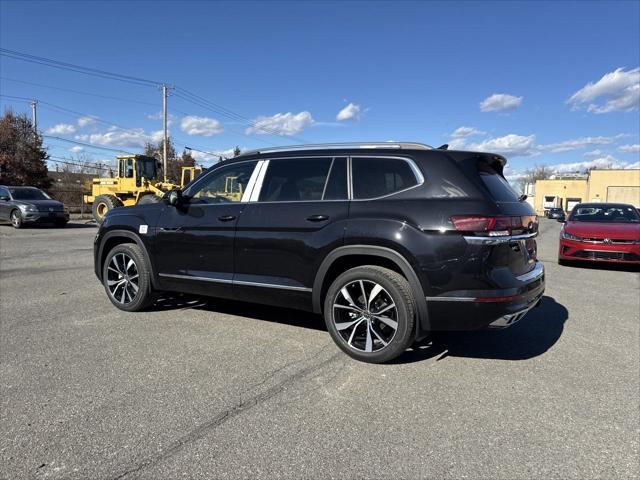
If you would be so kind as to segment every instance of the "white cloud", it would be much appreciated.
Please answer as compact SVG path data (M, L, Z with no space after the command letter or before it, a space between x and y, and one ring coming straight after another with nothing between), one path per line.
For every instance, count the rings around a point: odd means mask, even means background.
M607 145L612 143L616 140L625 136L623 133L613 136L580 137L582 138L571 139L561 142L552 144L542 145L539 146L540 150L547 151L554 153L564 152L578 149L593 145Z
M61 123L53 126L46 130L45 134L53 135L70 134L75 133L76 129L74 125Z
M492 95L483 100L480 104L480 108L482 112L505 111L515 109L521 105L523 97L519 97L508 94L492 94Z
M336 116L336 120L341 121L351 120L354 121L359 121L361 117L361 106L357 104L351 102L346 106L340 110Z
M478 135L484 135L486 132L480 130L473 127L460 126L449 135L453 138L461 138Z
M314 121L311 115L308 111L303 111L296 114L290 112L286 113L279 113L272 116L260 116L253 120L254 125L246 129L246 134L254 133L259 134L275 133L290 136L295 135L303 131L307 126L311 125Z
M587 161L577 162L561 163L548 166L556 173L583 173L590 169L597 168L603 169L606 168L626 168L629 164L621 161L610 155L607 155L602 157Z
M98 117L92 116L82 116L77 119L77 122L78 126L82 128L95 123Z
M587 112L598 113L606 113L616 111L629 111L638 110L640 103L640 67L631 70L625 70L625 68L619 68L609 73L605 74L602 78L595 82L590 82L582 88L574 93L566 102L575 109L588 103ZM601 103L593 103L599 100Z
M630 144L628 145L622 145L618 147L618 151L625 153L640 153L640 144Z
M604 154L606 153L599 149L597 149L583 153L583 156L592 157L600 157L606 155Z
M190 135L198 135L208 137L221 133L224 129L220 122L214 118L194 116L187 116L182 118L180 125L182 131Z
M163 137L163 130L148 133L141 129L128 129L126 130L113 126L103 132L99 132L88 134L76 135L76 140L88 142L94 144L110 146L133 148L143 148L147 142L158 143Z
M496 153L505 155L520 156L529 156L537 153L534 143L535 135L530 135L526 136L514 134L509 134L504 136L485 140L479 143L471 144L467 146L469 150Z
M72 147L69 150L73 153L79 153L85 150L84 149L84 148L80 146L77 145Z

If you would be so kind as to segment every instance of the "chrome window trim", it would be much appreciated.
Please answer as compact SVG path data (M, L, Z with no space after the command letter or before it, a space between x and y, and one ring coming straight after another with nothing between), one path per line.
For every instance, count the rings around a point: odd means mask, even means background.
M330 178L335 162L335 157L333 157L326 177L325 182L321 196L321 200L324 200L325 195L327 186L328 186L328 182Z
M253 189L255 186L258 175L264 161L260 160L254 169L251 175L245 191L243 195L240 203L245 203L249 202Z
M385 198L417 188L423 185L425 180L422 173L415 163L413 159L407 157L384 155L351 155L349 158L349 169L348 174L350 190L350 201L372 201ZM358 199L354 198L353 181L353 175L352 171L353 167L352 159L354 158L374 158L389 159L402 160L408 163L418 183L416 185L381 196L363 199Z
M259 198L261 191L265 175L268 169L269 161L268 159L262 161L261 168L256 180L256 183L252 191L249 202L257 202Z
M279 289L306 292L311 292L312 288L285 285L279 284L275 284L234 280L214 278L195 276L163 273L159 273L159 277L172 278L183 280L201 281L205 282L237 285L246 286L250 286Z

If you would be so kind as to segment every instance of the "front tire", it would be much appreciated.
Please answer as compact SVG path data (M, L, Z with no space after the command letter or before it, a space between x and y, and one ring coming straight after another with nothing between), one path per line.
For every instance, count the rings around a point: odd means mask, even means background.
M96 197L93 203L92 208L92 214L96 223L101 224L107 212L115 208L123 207L124 205L122 201L116 196L106 194L108 195L100 195Z
M160 202L161 198L154 194L148 194L140 198L137 204L140 205L144 205L155 204Z
M10 217L11 223L14 228L19 229L23 227L24 223L20 211L16 209L12 211Z
M150 271L143 252L137 244L121 244L116 246L108 253L103 268L103 284L110 301L119 309L131 312L140 311L147 307L152 301L152 289Z
M411 345L415 337L415 305L411 288L406 279L397 272L377 266L361 266L349 270L340 275L329 288L324 303L324 317L329 332L336 343L345 353L358 360L371 363L383 363L398 357Z

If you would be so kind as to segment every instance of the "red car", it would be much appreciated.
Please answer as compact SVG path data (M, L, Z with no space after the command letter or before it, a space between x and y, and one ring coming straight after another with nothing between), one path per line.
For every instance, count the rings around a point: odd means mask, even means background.
M559 264L566 264L570 261L581 260L605 262L640 264L640 215L634 206L625 204L603 203L576 204L560 233L560 241L558 259Z

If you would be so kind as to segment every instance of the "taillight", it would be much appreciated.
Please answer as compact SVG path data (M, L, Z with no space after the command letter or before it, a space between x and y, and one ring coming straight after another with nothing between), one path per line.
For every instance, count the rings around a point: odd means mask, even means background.
M456 231L479 235L496 236L506 236L527 233L536 233L538 226L537 216L490 216L468 215L456 215L451 217L451 221Z

